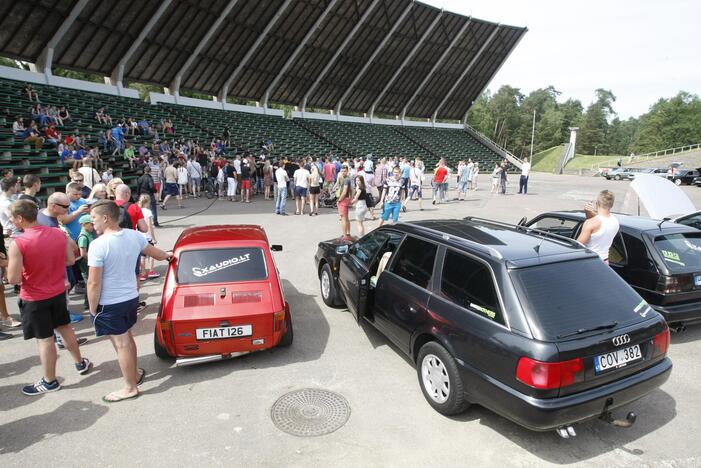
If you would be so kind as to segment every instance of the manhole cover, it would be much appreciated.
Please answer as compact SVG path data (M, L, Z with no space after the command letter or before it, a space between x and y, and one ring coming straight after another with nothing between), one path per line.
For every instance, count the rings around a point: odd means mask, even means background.
M281 430L292 435L306 437L324 435L335 431L346 423L350 415L350 406L344 397L336 393L319 389L302 389L282 395L274 404L271 410L271 417L275 425Z

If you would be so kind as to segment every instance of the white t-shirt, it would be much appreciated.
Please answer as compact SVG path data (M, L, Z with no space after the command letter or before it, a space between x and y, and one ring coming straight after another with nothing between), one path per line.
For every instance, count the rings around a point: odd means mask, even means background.
M94 168L88 167L80 167L78 170L79 173L83 175L83 182L86 187L92 188L94 184L99 183L101 178L98 172Z
M419 168L415 167L411 169L410 174L410 185L413 186L421 186L422 184L423 176L424 172L422 168Z
M234 164L234 168L237 174L241 174L241 160L239 159L235 159L233 163Z
M10 217L9 208L13 202L13 200L7 198L3 192L0 196L0 222L4 230L5 234L10 235L14 234L17 229L13 223Z
M189 160L187 164L187 170L190 178L194 178L198 179L202 177L202 171L201 166L198 161L193 160Z
M150 209L146 208L141 208L144 218L144 220L147 226L149 226L151 221L153 217L152 212ZM152 236L151 238L150 230L145 231L147 232L141 232L141 234L145 237L148 242L152 241Z
M279 167L275 172L275 178L277 183L279 187L283 187L283 188L287 186L287 173L283 167Z
M300 168L295 171L293 175L294 182L296 187L308 188L308 179L310 175L309 171L303 168Z
M138 296L135 268L140 254L148 245L147 241L142 234L134 230L122 229L114 234L103 234L90 243L88 254L88 266L102 268L102 287L99 301L99 305L111 305L134 299Z
M524 162L523 164L522 162L521 175L525 176L529 176L531 165L529 162Z
M188 170L182 167L177 168L177 183L181 185L189 183L188 182Z

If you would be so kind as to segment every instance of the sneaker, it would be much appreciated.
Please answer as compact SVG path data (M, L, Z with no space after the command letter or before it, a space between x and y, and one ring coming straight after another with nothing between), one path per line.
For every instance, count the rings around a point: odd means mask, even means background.
M80 282L78 285L77 283L73 290L73 293L77 295L85 294L86 292L86 287L83 283L81 286Z
M149 273L148 271L147 277L148 279L152 279L159 278L160 276L160 274L154 271L150 271Z
M146 308L147 305L145 301L140 301L137 308L137 312L139 312Z
M36 396L44 393L48 393L52 392L57 391L61 388L60 383L56 379L52 382L46 382L43 376L38 382L32 385L28 385L22 388L22 393L29 396Z
M2 325L11 328L19 328L22 324L21 322L16 320L11 317L8 317L8 319L2 320L0 323Z
M138 278L139 280L140 281L146 281L148 279L146 275L145 274L141 274L141 276L140 274Z
M13 338L13 335L8 333L0 332L0 341L1 341Z
M62 341L57 335L56 337L56 343L58 348L61 349L65 349L65 346ZM88 340L89 339L82 337L84 338L77 338L77 342L79 346L85 344Z
M75 367L79 374L83 375L90 371L93 365L91 361L87 358L83 358L80 363L75 363Z
M77 323L83 320L83 318L82 314L79 314L69 313L70 319L70 324Z

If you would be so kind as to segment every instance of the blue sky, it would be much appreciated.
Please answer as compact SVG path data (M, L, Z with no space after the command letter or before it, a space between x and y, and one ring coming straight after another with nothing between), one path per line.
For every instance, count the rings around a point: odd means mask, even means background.
M701 95L701 31L697 24L701 14L701 0L590 0L586 2L566 2L551 0L516 1L511 0L422 0L422 2L458 13L496 22L528 27L528 32L488 87L494 91L505 83L521 89L524 95L535 89L552 85L563 93L561 99L573 98L581 100L585 107L593 101L595 88L610 89L617 98L613 108L621 118L636 117L645 112L659 97L672 97L682 90Z

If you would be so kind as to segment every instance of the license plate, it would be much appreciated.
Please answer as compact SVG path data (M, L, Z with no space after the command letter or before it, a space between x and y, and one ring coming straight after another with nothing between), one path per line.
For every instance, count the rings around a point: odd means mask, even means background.
M635 345L629 347L623 348L610 353L599 355L595 357L595 370L597 374L609 370L626 366L630 362L638 360L642 358L639 345Z
M694 285L697 287L701 286L701 275L694 275Z
M213 328L202 328L196 329L196 336L197 340L207 340L218 339L235 338L247 336L252 336L252 325L240 325L236 326Z

